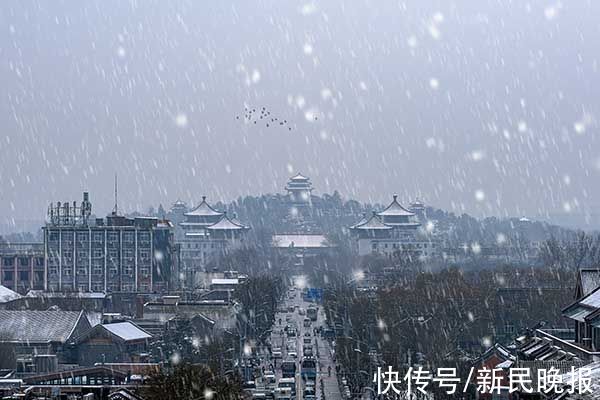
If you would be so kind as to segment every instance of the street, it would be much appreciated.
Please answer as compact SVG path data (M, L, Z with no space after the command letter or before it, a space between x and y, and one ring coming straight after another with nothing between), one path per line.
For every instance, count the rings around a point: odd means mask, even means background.
M265 371L256 383L256 393L267 393L273 391L275 399L287 399L288 395L284 390L276 389L286 385L287 380L283 380L282 365L286 361L286 369L292 362L295 367L295 400L306 400L322 399L331 400L342 400L336 375L336 370L332 355L332 351L327 340L321 337L317 329L325 323L325 315L321 305L305 301L302 296L302 289L293 286L288 292L277 313L271 336L271 354L264 353L262 359L262 365ZM313 387L311 378L302 379L302 361L304 357L306 365L312 365L311 360L315 360L316 374ZM317 321L310 321L306 314L310 307L318 307ZM268 382L271 375L269 370L272 366L275 377L274 381ZM258 398L263 395L254 395Z

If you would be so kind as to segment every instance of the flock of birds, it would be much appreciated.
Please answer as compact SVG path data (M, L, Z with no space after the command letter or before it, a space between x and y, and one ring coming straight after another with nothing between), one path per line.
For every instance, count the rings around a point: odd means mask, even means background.
M264 123L267 128L276 127L280 127L287 128L290 132L293 128L289 125L287 120L278 118L273 115L266 107L258 108L250 108L246 107L245 111L243 116L244 120L254 124ZM238 120L242 119L239 114L236 118Z

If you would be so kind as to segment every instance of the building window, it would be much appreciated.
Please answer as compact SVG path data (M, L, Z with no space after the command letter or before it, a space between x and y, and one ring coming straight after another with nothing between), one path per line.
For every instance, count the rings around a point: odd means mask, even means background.
M13 257L4 257L3 260L3 266L13 266Z
M57 275L58 273L58 267L55 265L49 265L48 270L49 275Z
M133 249L128 248L123 250L123 256L128 259L133 259L134 257Z
M377 243L372 243L372 249L375 250L377 249Z
M132 276L133 274L133 266L129 264L127 264L123 266L123 274L127 276Z
M13 281L14 279L14 272L10 271L4 271L3 274L3 282Z
M103 265L102 260L94 260L94 261L92 265L92 274L95 275L103 275Z
M103 232L94 232L92 237L94 242L97 243L101 243L103 242L104 236Z
M104 287L103 283L97 282L93 282L92 285L92 291L95 292L102 292Z
M116 265L117 264L112 262L110 263L109 264L109 275L113 276L118 275L118 266Z
M125 243L132 244L134 243L134 233L132 232L124 232L123 235L123 240Z
M128 292L133 292L134 290L134 285L132 284L127 283L122 285L123 289L123 291Z
M78 287L78 291L81 292L87 292L88 290L88 285L84 284L79 284Z
M505 324L504 329L504 333L507 334L513 334L515 330L515 329L514 325L510 324Z
M20 271L19 274L19 281L23 282L24 281L29 281L30 279L30 275L29 271Z
M143 244L149 244L150 240L150 236L149 232L140 232L138 235L139 242Z
M29 266L29 258L27 257L19 257L19 265L22 266Z
M43 283L44 279L44 272L42 271L34 271L34 282L35 284L39 283Z
M142 276L143 277L149 277L150 273L150 268L147 266L141 266L140 269L140 273Z
M139 291L142 292L146 293L150 292L150 285L146 283L143 283L139 285Z
M119 240L119 233L117 232L109 232L108 235L108 241L111 242L118 242Z
M42 257L36 257L35 260L35 266L39 267L43 267L44 265L44 258Z
M101 249L94 249L93 252L93 257L98 258L102 258L103 256L103 250Z
M62 270L64 276L71 276L72 274L72 270L71 266L64 266Z

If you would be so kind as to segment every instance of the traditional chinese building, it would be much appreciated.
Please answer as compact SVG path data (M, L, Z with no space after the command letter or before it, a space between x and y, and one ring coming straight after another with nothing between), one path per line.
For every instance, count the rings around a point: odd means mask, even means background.
M313 189L309 178L302 175L303 174L298 173L298 174L290 178L285 188L289 197L290 202L297 205L311 205L311 193Z
M424 221L426 218L426 209L424 203L422 202L418 199L417 199L409 205L409 211L415 214L417 218L420 222Z
M185 214L185 221L179 224L180 232L177 240L181 247L181 260L186 282L196 282L195 274L203 271L206 264L210 258L225 254L228 250L241 247L244 243L246 234L250 228L239 221L235 215L229 217L226 212L217 210L207 203L205 195L198 206Z
M397 195L394 195L391 204L381 212L373 211L371 216L366 215L358 222L349 228L356 241L356 249L359 255L365 255L373 253L378 253L390 256L396 252L406 252L418 256L431 256L437 252L437 244L419 233L418 229L421 225L416 219L415 213L402 206L397 199Z

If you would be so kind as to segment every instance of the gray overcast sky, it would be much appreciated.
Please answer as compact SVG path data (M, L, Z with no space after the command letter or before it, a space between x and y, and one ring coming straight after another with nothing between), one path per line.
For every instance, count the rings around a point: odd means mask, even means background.
M591 223L600 226L600 146L598 141L600 25L600 1L499 1L477 0L451 1L209 1L51 1L3 0L0 9L0 225L43 219L49 201L80 200L82 190L89 190L97 214L111 210L114 172L119 174L121 208L129 211L181 199L197 202L204 193L214 200L230 201L239 195L282 192L287 178L298 170L311 177L318 193L339 190L344 197L384 203L394 191L406 201L417 196L440 208L477 215L555 217L592 215ZM267 107L274 115L288 120L293 129L244 122L244 107Z

